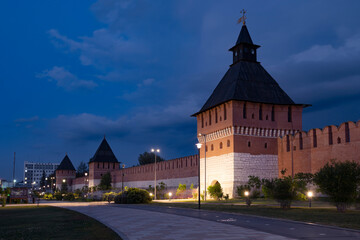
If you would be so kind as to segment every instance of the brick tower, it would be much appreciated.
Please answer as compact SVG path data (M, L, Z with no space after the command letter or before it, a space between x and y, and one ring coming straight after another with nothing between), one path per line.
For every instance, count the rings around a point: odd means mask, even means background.
M201 192L205 186L205 170L206 172L206 188L218 181L222 186L225 194L229 194L231 197L235 196L237 186L247 182L249 174L265 178L278 177L277 137L293 133L302 129L302 109L307 105L297 104L282 90L278 84L261 65L257 60L257 50L260 46L254 45L244 22L235 45L229 49L233 54L233 62L230 67L200 111L192 115L197 118L198 141L204 145L206 137L206 147L202 147L200 152L201 176ZM205 150L206 152L206 171L205 168Z
M89 166L89 187L92 187L100 184L101 177L108 172L111 172L119 169L119 164L120 164L114 154L105 137L104 138L101 143L93 157L90 159ZM115 175L113 176L112 174L112 180L113 184L116 180L115 178L114 180Z
M56 170L55 172L56 176L56 188L61 190L61 187L63 183L66 183L68 186L68 190L70 190L71 192L72 186L72 182L74 178L75 180L76 175L76 171L72 163L67 154L66 155L62 161L61 162L59 166Z

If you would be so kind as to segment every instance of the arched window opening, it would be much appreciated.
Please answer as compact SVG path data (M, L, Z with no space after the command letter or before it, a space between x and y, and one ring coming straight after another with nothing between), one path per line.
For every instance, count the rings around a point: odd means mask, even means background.
M271 117L271 121L275 121L275 113L274 106L272 106Z
M224 120L228 119L227 118L226 104L224 104Z
M262 105L260 105L259 110L259 120L263 120L262 113Z
M246 119L247 117L246 103L244 103L243 106L243 118Z
M212 143L211 145L211 151L215 150L214 149L214 147Z
M230 147L230 140L227 140L227 147Z
M223 143L221 141L219 147L221 150L223 147Z
M219 122L218 121L218 115L217 108L215 108L215 123Z
M341 138L339 136L337 139L337 143L340 144L341 142Z
M264 147L266 150L268 146L267 143L265 143Z
M211 116L211 110L209 110L209 127L211 124L211 119L212 121Z
M292 122L292 109L290 105L288 108L288 122Z
M251 143L252 142L248 141L248 147L251 147Z

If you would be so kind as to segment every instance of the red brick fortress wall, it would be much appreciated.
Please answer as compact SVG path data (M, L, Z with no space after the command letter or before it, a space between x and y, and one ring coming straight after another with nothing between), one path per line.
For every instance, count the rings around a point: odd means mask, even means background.
M342 123L339 127L333 125L324 127L323 129L312 129L306 132L302 131L295 134L294 136L288 135L278 138L279 176L282 169L287 169L287 174L292 175L292 168L294 173L303 172L316 173L318 170L332 159L339 161L353 160L360 163L360 120L356 123L350 121Z

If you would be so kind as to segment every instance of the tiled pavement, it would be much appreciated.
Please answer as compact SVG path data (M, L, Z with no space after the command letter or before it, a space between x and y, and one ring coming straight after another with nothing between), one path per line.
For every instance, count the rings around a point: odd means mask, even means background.
M113 229L124 239L136 240L139 239L155 240L172 239L194 239L198 240L203 239L227 239L231 240L248 239L255 240L259 239L272 240L284 240L288 238L263 232L231 225L223 223L204 220L189 217L130 208L126 208L114 207L102 204L101 205L80 203L76 204L68 203L70 204L62 203L56 205L80 212L96 219ZM224 219L224 221L231 221L231 219Z

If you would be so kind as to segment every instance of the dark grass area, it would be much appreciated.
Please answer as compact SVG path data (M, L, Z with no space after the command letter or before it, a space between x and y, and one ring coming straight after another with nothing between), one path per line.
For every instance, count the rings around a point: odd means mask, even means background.
M77 212L61 208L45 206L36 207L35 206L24 207L10 207L0 208L0 240L25 239L75 239L84 239L88 240L97 239L112 239L121 240L121 238L112 230L96 220Z
M285 219L328 225L336 226L340 227L356 229L360 230L360 211L354 210L349 210L344 213L338 212L333 208L316 208L294 207L290 209L286 210L281 209L278 207L272 206L256 205L249 207L241 205L215 204L208 203L201 205L201 208L205 210L221 211L226 212L246 214L253 215ZM166 206L178 207L185 208L192 208L196 209L198 205L191 203L152 203L153 205Z

